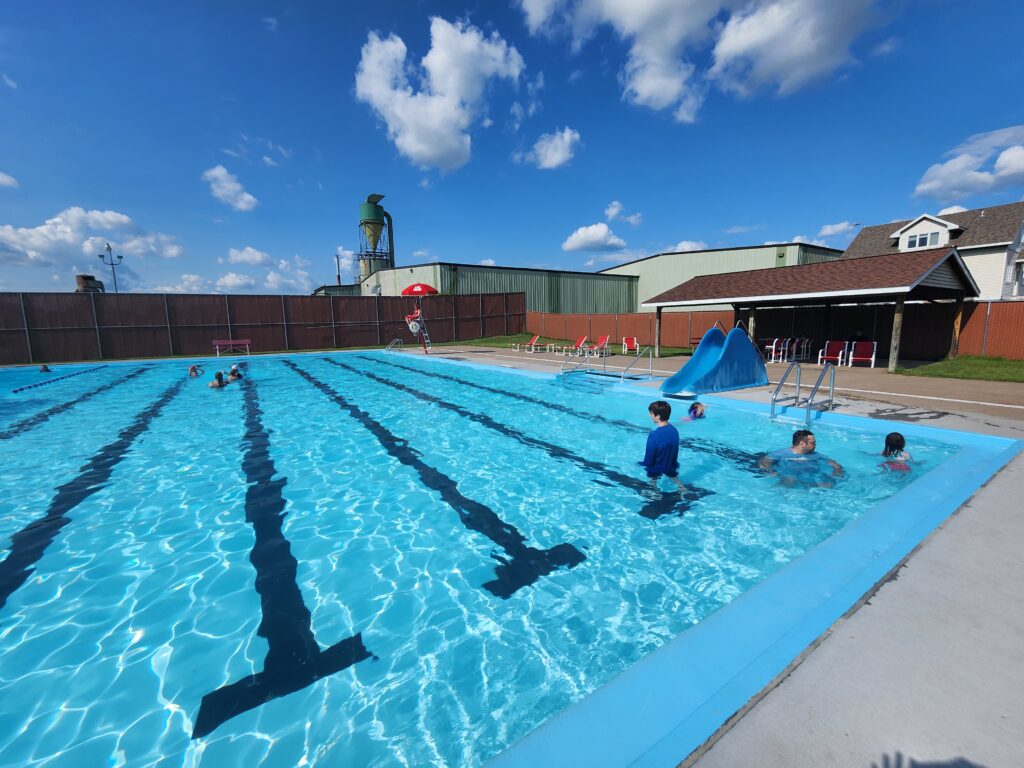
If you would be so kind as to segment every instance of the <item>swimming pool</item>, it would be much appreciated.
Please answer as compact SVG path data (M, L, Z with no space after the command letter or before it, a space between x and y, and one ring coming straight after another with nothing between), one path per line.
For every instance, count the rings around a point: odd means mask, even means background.
M185 377L182 362L115 363L34 389L12 393L30 373L0 371L0 444L5 464L0 531L0 765L224 765L480 765L555 716L545 735L615 679L719 615L741 596L761 592L896 501L917 504L942 466L969 461L993 471L1012 441L972 442L938 430L906 429L917 465L910 475L879 470L880 426L839 420L815 425L819 449L844 465L847 477L834 488L784 488L754 469L759 453L788 444L793 423L770 422L759 408L712 400L705 421L681 424L684 495L650 493L637 466L648 430L649 394L404 355L346 353L251 359L243 381L218 392Z

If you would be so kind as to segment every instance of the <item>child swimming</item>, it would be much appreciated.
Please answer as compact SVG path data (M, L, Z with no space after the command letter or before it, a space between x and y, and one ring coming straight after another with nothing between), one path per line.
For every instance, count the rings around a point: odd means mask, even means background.
M705 417L705 406L699 402L693 402L688 409L688 418L684 419L684 421L692 421L702 419Z
M885 439L884 447L881 455L887 459L882 464L883 467L894 471L905 472L909 472L911 468L908 462L912 461L912 457L905 449L905 437L900 433L894 432L888 434Z

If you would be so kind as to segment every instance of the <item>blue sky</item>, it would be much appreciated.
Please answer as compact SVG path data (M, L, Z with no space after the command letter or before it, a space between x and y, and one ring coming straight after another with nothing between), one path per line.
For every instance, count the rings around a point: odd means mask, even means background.
M802 238L844 248L860 224L875 224L955 206L975 208L1024 198L1024 60L1018 55L1024 8L1020 3L844 0L516 0L505 2L258 3L5 0L0 8L0 253L5 261L0 290L70 290L76 270L109 277L96 257L108 240L125 259L118 281L131 290L302 292L334 279L334 253L348 254L358 243L358 205L370 192L381 192L394 219L398 263L444 261L589 270L676 247L723 247Z

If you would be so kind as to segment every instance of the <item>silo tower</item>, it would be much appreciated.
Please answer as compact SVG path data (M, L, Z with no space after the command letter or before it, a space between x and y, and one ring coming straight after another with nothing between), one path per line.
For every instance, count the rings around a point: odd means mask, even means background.
M385 195L370 194L360 206L360 249L357 255L359 262L359 278L361 282L375 272L384 269L389 269L395 266L392 216L379 204Z

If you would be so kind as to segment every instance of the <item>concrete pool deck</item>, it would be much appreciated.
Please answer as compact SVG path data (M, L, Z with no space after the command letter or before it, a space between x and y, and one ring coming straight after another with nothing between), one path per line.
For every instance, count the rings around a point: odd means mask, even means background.
M689 756L678 755L683 765L713 768L755 764L759 766L941 766L965 768L1019 765L1024 743L1018 727L1024 716L1024 616L1019 609L1018 586L1024 578L1024 561L1018 552L1024 539L1024 517L1018 513L1024 482L1024 455L1017 457L909 554L878 587L853 607L701 748ZM842 395L836 409L847 414L1018 438L1024 437L1024 385L894 376L878 370L842 369L837 385ZM555 373L565 358L472 347L438 347L434 355ZM767 387L728 395L740 399L767 402ZM681 358L656 361L667 374L679 369ZM781 374L781 366L769 366L771 379ZM611 358L608 366L619 365L622 358Z

